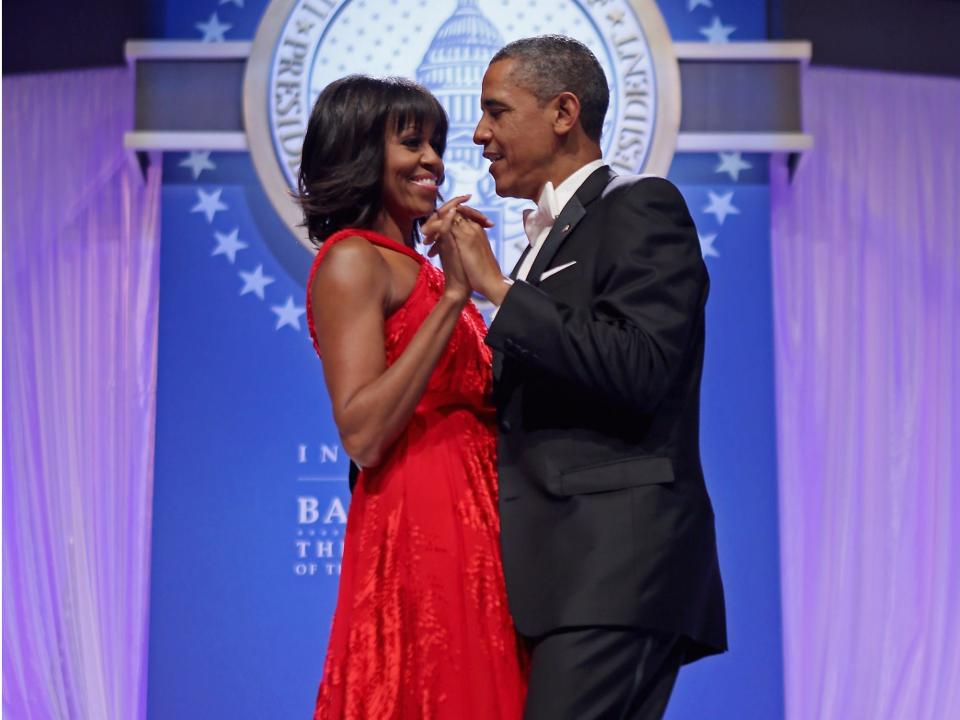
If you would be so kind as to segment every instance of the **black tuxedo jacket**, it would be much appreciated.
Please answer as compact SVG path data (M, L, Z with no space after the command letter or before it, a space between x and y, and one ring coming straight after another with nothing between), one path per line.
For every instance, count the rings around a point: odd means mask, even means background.
M716 549L713 511L704 483L699 454L699 396L704 347L704 309L709 283L694 225L679 191L664 178L616 176L605 166L592 173L558 217L527 277L510 288L489 330L487 342L494 350L494 391L498 417L498 462L502 552L510 607L518 630L529 637L573 626L629 626L681 634L693 640L686 661L726 649L724 601Z

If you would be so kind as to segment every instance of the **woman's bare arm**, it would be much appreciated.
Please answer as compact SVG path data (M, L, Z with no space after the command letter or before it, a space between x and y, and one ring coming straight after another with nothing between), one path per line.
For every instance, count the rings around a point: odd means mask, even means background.
M363 238L346 238L331 249L315 275L311 290L314 323L323 359L324 372L344 450L361 466L374 466L380 462L385 451L409 422L437 362L446 345L469 295L469 288L448 276L446 290L405 349L391 366L387 368L384 340L385 314L391 298L392 270L379 251Z

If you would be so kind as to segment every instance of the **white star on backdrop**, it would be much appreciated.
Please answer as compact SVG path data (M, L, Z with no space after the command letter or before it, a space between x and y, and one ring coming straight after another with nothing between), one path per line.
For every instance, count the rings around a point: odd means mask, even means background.
M300 323L299 319L301 315L305 314L305 307L297 306L294 302L292 296L288 296L286 304L282 306L271 306L271 309L278 317L276 328L278 330L285 326L293 326L296 330L300 330Z
M732 153L719 152L720 163L715 167L715 173L727 172L733 181L738 181L740 171L752 168L752 164L743 160L741 152L730 152Z
M714 214L719 224L723 224L727 216L731 214L739 214L740 210L732 205L733 191L721 195L708 191L708 195L710 201L709 205L703 208L703 212L709 214Z
M263 275L263 267L261 263L252 273L240 271L239 274L244 281L244 285L240 292L241 296L253 291L262 301L264 298L264 290L266 286L274 282L274 277Z
M230 4L235 4L238 8L243 8L243 0L219 0L219 5Z
M718 17L714 16L711 25L699 29L700 34L704 35L710 43L725 43L729 42L729 36L736 30L736 26L724 26Z
M186 158L179 163L179 167L187 167L191 169L193 175L193 179L196 180L204 170L212 170L216 169L216 165L210 159L211 151L191 151Z
M688 0L688 12L691 12L699 6L709 7L713 7L713 3L712 0Z
M711 257L719 257L719 252L715 249L713 244L717 237L717 234L702 235L698 235L700 243L702 258Z
M235 261L237 252L248 247L248 244L238 239L239 229L240 228L236 228L228 234L218 232L214 232L215 239L217 240L217 247L212 251L212 256L225 254L232 265Z
M197 190L198 203L191 209L191 213L198 212L204 212L208 223L212 222L215 214L219 211L228 209L228 206L220 201L220 196L223 188L219 188L211 193L207 193L201 189Z
M195 27L203 33L202 42L221 42L225 41L224 33L233 27L232 24L221 23L216 13L212 13L209 19L206 23L195 23Z

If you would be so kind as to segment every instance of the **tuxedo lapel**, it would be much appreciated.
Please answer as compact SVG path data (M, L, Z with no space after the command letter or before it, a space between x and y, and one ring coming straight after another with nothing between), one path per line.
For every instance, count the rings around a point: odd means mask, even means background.
M564 240L576 226L586 213L583 206L575 195L566 205L556 220L539 251L527 276L527 281L535 286L539 284L541 274L545 270Z
M531 247L528 243L527 245L521 254L509 276L511 280L516 280L517 276L522 265L527 256L531 250Z
M603 166L592 173L583 183L561 212L539 251L527 277L527 282L538 286L542 274L554 257L564 241L573 231L586 214L585 207L597 197L615 175L608 166Z

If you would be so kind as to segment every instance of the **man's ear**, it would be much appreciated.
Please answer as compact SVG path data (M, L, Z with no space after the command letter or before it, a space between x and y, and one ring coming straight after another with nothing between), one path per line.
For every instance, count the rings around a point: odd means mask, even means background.
M554 131L561 135L565 135L575 128L579 122L581 107L580 102L576 95L570 92L566 91L556 96L553 101L555 108Z

